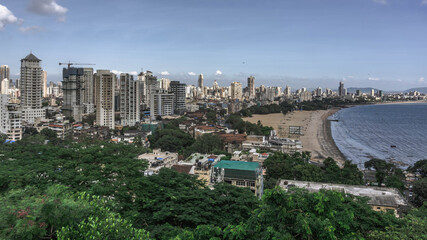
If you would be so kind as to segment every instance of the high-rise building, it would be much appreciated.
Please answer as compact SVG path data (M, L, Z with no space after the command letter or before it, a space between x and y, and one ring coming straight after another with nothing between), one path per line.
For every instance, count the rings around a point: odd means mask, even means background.
M174 94L164 90L156 90L156 92L152 92L150 95L150 116L152 120L155 120L157 116L166 116L173 115L174 107Z
M21 116L21 112L18 108L18 104L9 104L9 95L0 94L0 133L7 134L9 140L17 141L15 140L21 140L22 136L22 130L21 123L22 119Z
M9 80L5 78L5 80L4 78L1 82L1 94L9 94L9 85L10 81Z
M243 95L242 90L242 84L239 82L232 82L231 85L231 94L230 92L231 99L236 99L241 100Z
M146 93L145 102L147 106L151 106L151 102L150 104L151 99L151 95L155 93L162 88L160 88L160 83L155 75L154 77L151 71L146 71L145 75L145 79Z
M84 112L83 98L84 98L84 68L76 68L70 67L72 68L63 68L63 100L62 113L67 117L72 117L76 121L82 121L82 116Z
M203 82L204 78L203 80L203 74L200 74L198 80L198 86L203 92L204 83Z
M170 89L171 91L174 95L174 113L180 115L184 114L184 113L186 110L186 84L182 83L181 83L178 81L172 81L170 85Z
M255 96L255 78L252 76L251 76L247 79L248 83L247 83L248 85L249 97L252 98L256 97Z
M82 100L84 108L84 113L87 114L93 113L95 111L94 88L93 68L83 68L83 98Z
M126 73L120 73L120 110L121 124L124 126L135 126L139 122L141 117L140 112L140 107L139 105L140 101L139 97L140 97L139 91L141 82L133 80L133 75Z
M159 80L160 84L160 88L165 90L169 90L171 82L171 80L164 78L162 78Z
M21 78L20 83L21 100L22 114L22 119L28 123L34 123L37 119L45 118L45 112L42 108L42 97L43 93L42 82L42 70L40 64L41 60L39 59L31 53L21 60L21 64L20 75Z
M284 91L284 95L287 96L291 96L292 92L291 94L291 86L290 88L287 84Z
M375 90L373 89L371 89L371 96L374 97L375 95Z
M341 96L345 96L346 94L345 95L346 89L344 87L344 83L341 81L340 80L338 91L338 95Z
M0 67L0 81L2 81L4 79L10 79L10 67L9 69L8 65L3 65L1 66Z
M94 76L95 82L95 89L96 97L95 95L96 103L96 125L101 126L106 126L112 129L116 128L115 127L115 100L114 102L115 94L115 89L116 75L108 70L97 70Z
M47 92L47 71L42 71L42 75L43 91L43 98L47 98L48 97Z

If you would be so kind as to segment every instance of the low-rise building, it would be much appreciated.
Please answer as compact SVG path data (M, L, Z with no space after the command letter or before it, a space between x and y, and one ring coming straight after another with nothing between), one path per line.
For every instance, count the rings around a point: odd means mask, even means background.
M393 188L376 187L359 185L334 184L330 183L314 182L301 181L289 180L280 180L278 184L283 189L287 190L291 187L295 187L307 189L310 192L317 192L323 189L326 190L332 190L342 192L345 194L350 194L356 196L369 198L368 203L374 211L393 211L399 217L400 212L407 209L409 207L407 202L397 189Z
M242 187L246 187L251 189L257 197L261 197L263 193L263 180L262 169L260 164L256 162L233 161L227 160L221 160L214 165L211 169L211 182L212 184L223 182L231 184L235 186Z
M162 153L161 149L154 149L152 153L146 153L138 156L138 159L144 159L148 161L149 165L148 169L146 170L145 175L157 174L161 168L170 168L174 165L178 163L178 153L168 152L169 151L163 152Z

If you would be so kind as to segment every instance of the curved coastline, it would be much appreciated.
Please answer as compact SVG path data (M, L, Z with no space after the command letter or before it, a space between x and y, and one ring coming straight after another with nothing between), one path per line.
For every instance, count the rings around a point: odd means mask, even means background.
M331 122L329 122L329 129L328 133L331 139L339 150L344 158L359 166L361 168L363 168L363 163L368 159L374 157L383 159L391 162L401 167L405 168L409 165L413 164L413 160L409 160L406 156L402 156L401 152L397 153L392 153L393 149L384 149L384 147L376 147L376 142L367 142L363 141L356 142L361 139L356 137L353 141L351 137L349 141L346 140L342 141L348 138L336 137L339 132L346 134L347 131L352 131L352 135L356 133L352 130L346 130L343 132L343 129L352 129L352 126L348 126L345 128L339 127L340 131L336 130L331 126ZM427 101L402 101L400 102L392 102L372 104L355 105L347 106L341 110L348 108L358 107L362 107L379 105L405 105L426 104ZM377 138L380 131L385 131L381 128L378 128L377 127L378 131L374 130L371 135ZM392 145L398 142L391 142L386 146L394 146ZM345 146L351 144L349 149ZM406 155L413 158L412 154ZM374 148L368 147L373 144ZM368 136L367 133L365 132L365 136ZM379 142L384 143L384 140ZM339 145L342 149L342 150L338 147ZM370 127L370 124L366 125ZM364 146L367 146L366 150Z

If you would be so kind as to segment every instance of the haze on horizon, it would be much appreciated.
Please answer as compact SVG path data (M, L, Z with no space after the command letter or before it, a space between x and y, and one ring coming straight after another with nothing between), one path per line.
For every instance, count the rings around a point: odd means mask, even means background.
M198 74L204 73L206 85L211 85L215 78L222 85L228 85L233 81L239 81L246 85L246 78L250 75L256 76L256 85L280 86L289 85L294 89L302 87L313 88L320 86L335 89L341 79L347 87L373 87L385 90L403 90L415 87L427 87L427 0L301 0L297 1L285 0L258 1L254 0L191 0L169 1L163 0L149 1L127 0L116 1L50 0L5 0L0 2L0 65L10 65L12 78L17 79L21 60L31 51L42 60L42 68L48 72L48 81L61 81L62 66L58 66L58 62L70 61L96 64L93 69L108 69L120 72L139 72L142 68L162 77L182 81L188 84L196 84Z

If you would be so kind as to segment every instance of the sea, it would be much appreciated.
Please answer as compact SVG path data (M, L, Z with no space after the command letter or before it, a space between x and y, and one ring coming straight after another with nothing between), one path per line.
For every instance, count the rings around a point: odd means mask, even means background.
M364 162L374 158L382 159L391 162L404 169L413 164L418 160L427 159L427 103L403 103L401 104L389 104L367 105L345 108L330 116L328 120L336 120L331 122L331 130L332 136L336 144L339 149L347 159L358 165L359 169L364 169Z

